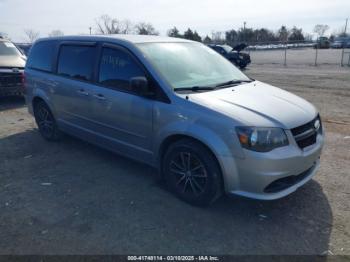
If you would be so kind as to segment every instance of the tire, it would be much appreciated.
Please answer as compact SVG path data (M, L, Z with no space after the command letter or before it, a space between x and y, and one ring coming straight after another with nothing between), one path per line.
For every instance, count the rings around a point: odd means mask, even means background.
M34 116L40 133L46 140L51 141L58 141L61 137L62 135L60 131L57 126L56 121L51 111L47 105L44 101L38 101L34 106Z
M239 67L240 69L244 69L247 65L247 63L246 62L240 61L239 63Z
M214 155L204 146L200 143L190 139L183 139L176 142L169 147L163 159L162 165L163 175L170 190L181 199L193 205L200 206L208 206L217 200L222 194L222 177L220 168Z

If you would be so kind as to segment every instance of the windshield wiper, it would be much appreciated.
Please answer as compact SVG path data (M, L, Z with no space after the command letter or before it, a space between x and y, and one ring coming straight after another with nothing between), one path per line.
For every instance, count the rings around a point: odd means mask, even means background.
M200 86L184 87L174 88L174 91L193 91L193 92L205 90L214 90L218 88L224 87L228 87L244 83L249 83L254 81L252 80L232 80L221 83L220 83L214 86Z
M193 91L193 92L205 90L213 90L216 88L212 86L193 86L191 87L184 87L174 88L174 91Z
M227 81L216 85L215 87L223 87L236 85L244 83L249 83L253 81L251 80L229 80L231 81Z

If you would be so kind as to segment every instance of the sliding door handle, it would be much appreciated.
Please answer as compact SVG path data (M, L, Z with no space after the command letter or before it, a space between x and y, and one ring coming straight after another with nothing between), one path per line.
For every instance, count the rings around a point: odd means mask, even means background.
M100 100L106 100L106 97L101 94L96 94L92 96L94 96L94 97Z
M90 94L88 92L83 89L81 89L76 92L81 95L87 96Z

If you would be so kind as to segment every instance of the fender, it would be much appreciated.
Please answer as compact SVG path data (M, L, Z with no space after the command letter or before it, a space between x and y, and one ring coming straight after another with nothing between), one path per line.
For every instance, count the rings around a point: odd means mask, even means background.
M208 147L215 155L232 156L232 154L230 150L221 138L216 135L213 131L205 127L199 125L195 123L191 123L191 125L181 122L172 122L172 123L163 128L155 135L156 139L155 138L154 148L155 156L158 157L160 147L163 142L169 137L175 135L182 135L191 137L198 140Z
M33 89L33 91L30 106L32 107L34 99L36 98L40 98L45 101L46 105L47 104L55 118L56 118L56 112L55 107L52 102L52 101L45 91L42 89L37 87Z
M160 158L160 151L162 143L168 138L175 135L181 135L196 139L208 147L212 152L216 158L221 169L225 187L225 191L228 192L228 190L233 188L239 184L239 179L237 175L238 174L236 164L232 155L231 151L220 137L216 133L209 129L203 126L193 123L190 125L183 123L178 122L174 122L160 130L155 136L156 137L154 145L155 158L155 162L161 163ZM229 170L226 168L229 167Z

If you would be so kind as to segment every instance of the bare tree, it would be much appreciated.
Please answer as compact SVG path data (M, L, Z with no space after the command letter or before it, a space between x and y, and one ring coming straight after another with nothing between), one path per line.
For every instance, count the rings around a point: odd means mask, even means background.
M290 33L290 32L286 26L282 25L280 29L277 31L277 35L279 40L285 42L288 40L288 36Z
M134 27L132 22L131 21L126 19L126 20L121 21L120 26L120 32L123 34L132 34L133 32L133 27Z
M108 15L103 15L96 19L96 28L97 26L96 32L100 34L131 34L133 31L133 24L128 20L119 21L118 19L112 18Z
M305 40L308 41L312 41L312 37L313 39L312 34L306 33L305 34L304 37L305 35Z
M212 31L212 42L216 44L223 44L225 43L225 39L224 32L218 31Z
M96 19L97 31L97 33L104 34L111 34L116 33L115 30L115 25L114 27L115 22L110 16L106 15L103 15Z
M335 36L342 37L346 37L350 36L350 34L345 32L345 28L343 27L339 27L339 28L334 30L332 34Z
M32 43L39 38L40 32L36 31L32 29L25 29L24 32L26 36L26 41L29 41L27 42Z
M155 29L152 24L143 22L141 22L137 24L136 23L135 28L136 34L143 35L159 35L159 34Z
M63 31L59 30L54 30L52 31L48 34L50 38L51 37L64 36L64 35Z
M324 36L325 32L329 30L329 26L327 25L318 24L315 26L313 31L318 34L319 38L320 37Z

